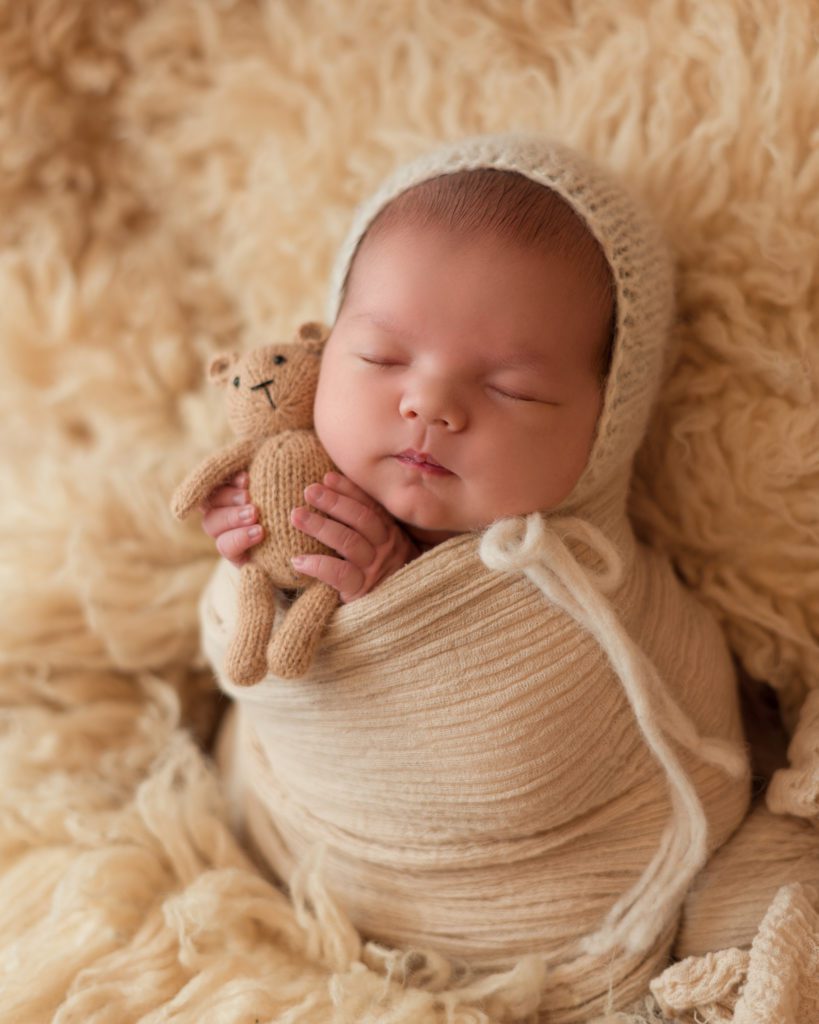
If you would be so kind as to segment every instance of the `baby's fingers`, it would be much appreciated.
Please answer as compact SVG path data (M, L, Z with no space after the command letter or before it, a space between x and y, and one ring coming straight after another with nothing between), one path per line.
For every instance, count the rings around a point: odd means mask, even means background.
M235 476L229 483L215 488L205 497L200 506L200 510L205 514L209 509L244 505L249 501L248 486L248 473L243 471Z
M322 482L328 487L340 494L344 495L372 508L376 509L380 507L370 495L355 484L345 476L335 471L326 472Z
M212 538L217 538L226 531L249 526L257 522L257 511L254 505L244 505L240 506L227 506L210 508L203 513L202 520L202 526L205 532Z
M263 531L259 524L251 527L229 530L220 534L216 540L216 547L220 554L235 565L240 566L247 561L246 552L261 539Z
M313 511L305 506L299 506L291 511L291 522L293 526L322 543L361 568L365 568L371 564L375 555L374 547L362 534L338 521L326 517Z
M337 590L341 601L346 602L355 599L364 583L364 574L358 567L349 562L326 555L299 555L291 559L292 563L298 572L322 581Z
M367 496L360 492L364 500L357 495L352 496L327 485L311 484L304 491L305 497L310 504L333 520L347 527L374 547L384 543L389 534L389 528L379 507ZM349 558L348 552L339 548L337 544L320 537L324 542ZM359 490L343 478L337 478L348 484L350 489Z

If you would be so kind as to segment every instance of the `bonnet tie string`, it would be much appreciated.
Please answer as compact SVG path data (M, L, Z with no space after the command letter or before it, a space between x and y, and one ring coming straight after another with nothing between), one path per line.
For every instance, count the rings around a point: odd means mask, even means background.
M732 777L741 779L748 772L745 754L739 746L720 739L701 737L690 717L672 700L653 663L628 633L607 597L620 586L623 576L623 562L613 543L590 522L574 517L546 521L540 513L497 521L483 535L479 553L487 568L505 572L522 572L554 604L561 608L596 638L616 673L648 747L667 775L673 812L655 854L635 884L612 907L598 930L583 939L583 952L600 955L619 945L635 953L649 948L678 907L695 875L707 859L707 818L695 788L666 737L671 737L704 761L719 767ZM569 547L567 540L579 541L597 555L603 566L599 570L582 564Z

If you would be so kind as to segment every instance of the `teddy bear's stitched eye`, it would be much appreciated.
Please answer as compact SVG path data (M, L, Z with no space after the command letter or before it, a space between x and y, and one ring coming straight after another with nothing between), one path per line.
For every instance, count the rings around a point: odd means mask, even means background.
M278 354L274 357L274 365L280 365L286 362L286 357L282 355Z
M232 382L234 387L238 388L240 385L240 380L239 376L238 376L234 378Z

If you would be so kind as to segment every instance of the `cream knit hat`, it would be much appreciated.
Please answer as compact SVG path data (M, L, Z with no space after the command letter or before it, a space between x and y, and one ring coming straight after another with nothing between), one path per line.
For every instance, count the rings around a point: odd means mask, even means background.
M334 321L340 305L343 287L356 251L366 231L381 210L404 191L431 178L460 171L487 168L516 172L554 191L576 211L600 245L613 273L616 298L616 324L613 357L595 440L585 472L558 511L570 514L604 501L608 514L589 516L599 522L624 508L631 463L646 429L649 413L661 379L673 299L671 260L655 224L637 202L597 166L560 143L536 136L508 134L476 137L442 147L399 169L358 211L337 256L332 276L327 312L329 323Z

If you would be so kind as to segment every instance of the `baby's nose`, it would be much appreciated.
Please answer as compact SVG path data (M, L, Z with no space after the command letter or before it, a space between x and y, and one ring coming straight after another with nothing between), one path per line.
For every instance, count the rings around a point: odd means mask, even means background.
M462 404L458 401L455 395L443 388L429 388L405 392L400 402L399 410L402 417L408 420L418 419L428 426L440 426L450 430L462 430L466 420L466 414Z

